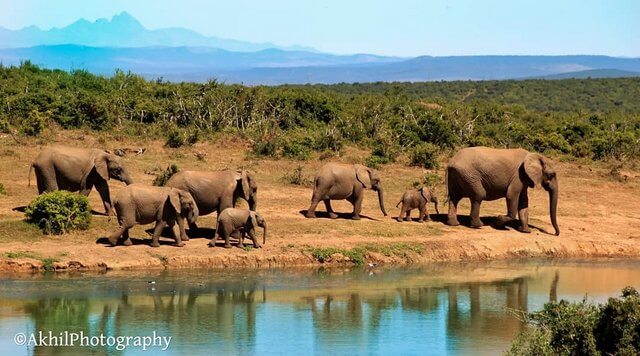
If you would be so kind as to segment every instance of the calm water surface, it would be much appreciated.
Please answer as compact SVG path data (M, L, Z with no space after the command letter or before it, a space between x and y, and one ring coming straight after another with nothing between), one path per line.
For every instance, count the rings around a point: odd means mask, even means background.
M616 295L628 284L640 288L640 261L599 261L547 262L501 262L478 264L441 264L407 268L317 269L261 271L119 272L103 274L0 276L0 349L3 355L39 354L150 354L132 346L120 352L113 346L84 348L17 346L13 340L16 333L81 332L90 336L102 334L116 336L157 335L174 337L166 354L335 354L501 354L524 326L513 314L512 309L533 311L541 308L545 302L562 299L578 300L587 295L590 300L601 301ZM151 353L159 353L160 348L151 348Z

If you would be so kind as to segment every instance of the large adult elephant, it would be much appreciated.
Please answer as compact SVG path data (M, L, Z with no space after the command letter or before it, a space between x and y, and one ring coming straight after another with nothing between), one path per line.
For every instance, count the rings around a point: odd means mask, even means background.
M235 207L235 201L239 198L243 198L248 202L250 210L255 211L257 204L257 183L253 175L248 170L224 170L211 172L199 171L182 171L175 174L167 181L166 186L177 188L191 193L197 205L200 216L207 215L215 211L219 214L225 209ZM197 226L193 223L190 223L190 229L196 230Z
M86 149L56 146L49 146L44 148L33 162L29 171L29 184L30 186L31 169L35 170L39 194L57 190L65 190L73 192L79 191L83 195L88 196L94 186L98 190L107 215L111 214L112 206L109 188L107 181L111 178L121 181L128 185L133 182L120 157L100 149Z
M315 210L319 202L323 201L330 218L337 218L330 205L330 200L348 200L354 207L352 219L359 220L365 189L372 189L378 193L379 206L384 216L388 216L384 207L383 190L381 181L376 172L365 166L357 164L353 165L348 164L328 163L323 166L315 177L315 185L310 206L306 214L306 218L315 218Z
M449 161L447 169L447 185L449 201L448 225L459 225L457 218L457 204L463 198L471 198L471 227L481 227L482 223L479 216L480 205L483 200L495 200L506 197L508 219L514 220L517 214L521 224L517 230L524 232L531 232L528 223L528 189L541 185L549 194L550 219L557 236L560 232L556 217L558 197L558 183L555 171L547 158L539 154L529 152L523 149L498 149L483 147L472 147L462 149Z

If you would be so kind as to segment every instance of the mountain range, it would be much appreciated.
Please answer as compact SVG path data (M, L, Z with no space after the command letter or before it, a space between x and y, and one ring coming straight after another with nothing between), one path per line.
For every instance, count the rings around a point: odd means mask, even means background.
M640 59L582 55L560 56L457 56L439 57L425 56L406 58L368 54L338 55L323 53L312 48L300 46L283 47L270 43L256 43L205 36L183 28L148 30L128 13L121 13L110 20L99 19L94 22L79 20L66 27L42 30L33 26L17 30L0 29L0 60L3 65L16 65L27 59L41 67L68 70L81 69L104 75L112 75L116 69L134 72L148 78L162 78L173 81L204 81L214 78L228 83L263 84L270 85L285 84L394 81L473 80L490 80L536 78L553 79L589 77L618 77L640 76Z

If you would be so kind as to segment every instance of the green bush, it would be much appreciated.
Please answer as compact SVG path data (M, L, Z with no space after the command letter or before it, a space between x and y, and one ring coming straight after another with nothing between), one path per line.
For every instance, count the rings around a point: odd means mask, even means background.
M22 133L28 136L38 136L44 131L46 120L43 114L36 110L32 110L26 119L23 123L21 129Z
M175 164L171 164L164 170L157 174L154 180L153 179L152 185L157 186L164 186L166 183L172 176L180 171L178 166Z
M609 298L606 304L594 305L584 301L573 303L562 300L557 303L547 303L541 311L527 314L526 319L531 328L520 334L507 354L517 355L638 355L640 351L640 295L633 287L625 287L620 298Z
M436 145L426 142L424 142L412 148L410 152L410 164L413 166L419 166L428 169L435 169L439 168L439 164L438 157L439 149Z
M7 195L7 192L5 187L3 183L0 183L0 195Z
M25 212L28 221L39 226L45 234L62 234L76 229L85 230L89 228L91 220L91 216L88 197L67 191L55 191L41 195L29 204Z
M427 172L419 179L413 182L412 186L415 188L426 187L433 188L442 184L443 184L443 180L437 173L433 172Z
M281 148L282 156L288 158L300 160L307 160L311 158L312 152L313 141L310 137L299 134L290 134L292 135L287 135L281 138L279 143Z
M171 148L178 148L184 146L191 146L198 142L200 135L199 130L193 130L189 132L185 130L174 128L167 132L165 145Z
M303 166L299 165L291 172L285 173L282 178L284 182L294 185L307 186L313 186L313 180L305 176L303 172Z

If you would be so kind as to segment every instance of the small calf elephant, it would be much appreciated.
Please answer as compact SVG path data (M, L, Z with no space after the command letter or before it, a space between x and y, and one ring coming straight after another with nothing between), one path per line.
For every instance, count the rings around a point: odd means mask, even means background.
M230 237L235 231L241 234L239 238L238 247L243 248L244 246L243 241L246 233L252 239L254 248L261 248L256 238L255 233L255 228L259 227L263 228L263 244L266 242L267 230L266 220L257 212L244 209L234 208L227 208L221 212L218 218L215 235L208 245L215 248L215 243L218 236L225 240L224 248L230 248Z
M185 230L184 218L190 223L195 223L198 216L198 208L191 194L185 191L169 187L148 186L140 184L130 184L116 196L114 205L120 228L109 237L109 243L114 247L121 237L123 245L128 246L132 244L129 235L129 229L138 224L156 223L151 247L159 247L159 237L164 228L169 226L174 234L176 245L180 247L184 245L182 241L188 240ZM176 221L179 227L179 235L173 229Z
M423 188L407 190L403 195L401 199L396 206L397 207L402 204L401 210L397 219L400 223L403 218L407 221L411 220L410 214L413 209L419 209L419 222L423 222L426 218L427 222L431 220L427 209L427 203L432 202L435 204L436 213L439 214L438 207L438 200L435 194L427 187L421 187Z

